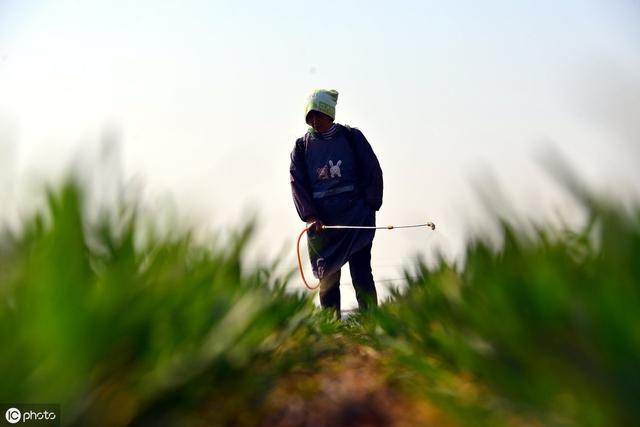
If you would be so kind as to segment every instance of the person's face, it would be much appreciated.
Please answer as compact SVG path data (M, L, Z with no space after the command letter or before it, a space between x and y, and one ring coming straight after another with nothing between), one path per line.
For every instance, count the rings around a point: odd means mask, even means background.
M333 121L331 117L323 113L317 111L311 110L308 114L306 119L308 124L313 127L316 132L327 132L331 128Z

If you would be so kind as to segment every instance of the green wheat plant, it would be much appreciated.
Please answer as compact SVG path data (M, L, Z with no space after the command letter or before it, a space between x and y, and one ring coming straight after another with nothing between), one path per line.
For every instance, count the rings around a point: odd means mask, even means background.
M246 406L267 390L270 381L293 364L291 357L272 358L285 339L295 336L305 339L314 334L301 332L315 328L307 322L313 311L311 300L305 296L284 292L285 279L269 277L272 267L242 266L243 252L252 233L251 224L240 231L230 241L216 247L196 243L188 231L164 234L147 233L134 209L123 209L100 220L88 221L81 187L71 182L49 193L45 209L24 220L20 232L3 232L0 244L0 372L0 401L7 402L61 404L64 425L121 425L148 420L151 414L191 405L207 399L207 394L217 390L220 398L209 403L222 417L223 409ZM305 357L291 350L299 359Z
M369 317L366 329L386 348L392 348L402 366L411 368L423 382L416 389L447 408L463 425L546 425L571 426L640 425L640 207L631 210L586 196L583 200L590 221L581 231L556 233L550 226L538 225L534 235L506 221L501 222L502 246L498 249L485 239L477 238L468 244L463 268L441 262L435 270L418 263L418 278L407 275L408 287L401 292L396 291L390 302Z

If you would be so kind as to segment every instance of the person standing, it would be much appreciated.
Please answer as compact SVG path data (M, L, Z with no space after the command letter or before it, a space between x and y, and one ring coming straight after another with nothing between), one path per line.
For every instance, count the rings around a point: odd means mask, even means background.
M342 266L348 262L359 308L365 310L372 305L377 305L377 294L371 267L371 252L375 229L323 229L323 225L342 225L375 226L375 213L382 207L383 179L380 164L370 144L360 130L334 122L338 94L336 90L317 89L310 94L305 105L305 121L310 127L305 135L297 140L291 155L290 178L293 200L299 217L311 227L308 233L308 248L314 276L320 280L320 301L322 308L336 311L336 316L340 319L340 279Z

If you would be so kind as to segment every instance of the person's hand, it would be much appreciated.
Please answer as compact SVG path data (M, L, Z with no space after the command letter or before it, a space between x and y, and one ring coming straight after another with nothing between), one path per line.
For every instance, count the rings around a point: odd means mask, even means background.
M308 223L309 230L314 232L315 233L320 233L323 229L324 224L320 220L314 219L310 219Z

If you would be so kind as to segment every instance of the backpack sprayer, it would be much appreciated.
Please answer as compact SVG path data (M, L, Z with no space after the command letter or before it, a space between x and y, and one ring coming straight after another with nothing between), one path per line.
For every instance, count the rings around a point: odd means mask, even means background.
M384 229L389 230L403 228L410 228L427 227L435 231L435 224L432 222L426 222L428 223L409 225L402 225L396 226L392 225L382 226L363 226L341 225L332 225L334 226L321 225L321 230L328 229ZM313 223L302 230L297 240L297 255L299 271L305 286L310 290L316 290L320 285L320 281L314 286L309 285L304 275L300 253L300 242L302 237L307 231L313 227Z

